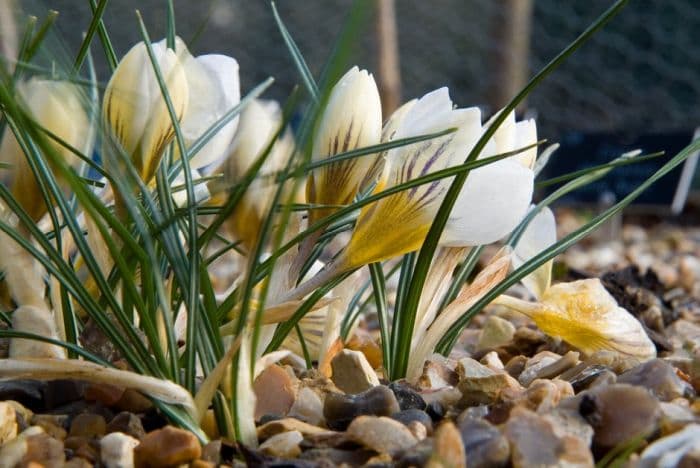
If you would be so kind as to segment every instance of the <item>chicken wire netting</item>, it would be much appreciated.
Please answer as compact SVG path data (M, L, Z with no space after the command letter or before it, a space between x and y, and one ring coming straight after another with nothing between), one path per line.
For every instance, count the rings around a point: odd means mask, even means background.
M554 141L567 131L596 132L622 131L640 134L693 129L700 121L700 3L693 0L631 0L625 10L530 95L527 106L537 112L540 134ZM461 106L482 105L489 110L489 94L501 84L494 77L493 60L502 45L499 40L506 1L480 0L395 0L403 99L417 96L439 86L448 86L455 102ZM194 53L221 52L238 58L244 92L271 75L277 80L268 95L282 100L300 79L276 26L267 0L225 0L203 1L175 0L178 32L189 43ZM610 5L611 0L533 0L528 64L531 74L543 66ZM351 0L279 0L277 8L314 73L320 73L352 5ZM165 31L166 1L119 0L110 2L104 17L119 56L140 38L134 10L140 8L153 38L162 37ZM62 12L56 27L67 44L66 50L75 50L91 17L89 2L72 0L15 1L26 11L42 16L48 7ZM365 27L356 37L353 62L376 71L376 38L372 11L366 14ZM100 51L97 39L92 46L100 66Z

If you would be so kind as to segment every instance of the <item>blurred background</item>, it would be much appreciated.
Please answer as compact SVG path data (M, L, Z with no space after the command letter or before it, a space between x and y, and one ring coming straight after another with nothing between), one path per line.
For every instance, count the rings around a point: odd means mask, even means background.
M562 151L571 155L568 162L561 156L551 170L557 172L575 169L587 153L594 162L640 145L639 138L645 138L645 152L686 146L700 122L700 4L694 0L631 0L625 9L531 94L521 111L537 115L539 134L551 142L562 142ZM348 62L370 69L379 81L387 109L440 86L448 86L453 100L460 106L480 105L487 115L504 105L536 71L546 64L611 4L611 0L442 0L430 3L422 0L375 0L366 2L368 8L361 13ZM276 26L268 0L175 0L177 31L195 54L218 52L233 56L239 61L243 93L270 75L277 80L267 95L282 100L300 79ZM277 0L279 12L316 77L320 74L353 7L352 0ZM153 39L165 36L166 1L115 0L110 2L103 17L119 57L140 39L134 10L140 8ZM55 27L67 50L76 51L92 16L89 0L0 0L42 18L50 8L61 12ZM97 39L92 46L103 81L108 77ZM0 26L7 28L7 13Z

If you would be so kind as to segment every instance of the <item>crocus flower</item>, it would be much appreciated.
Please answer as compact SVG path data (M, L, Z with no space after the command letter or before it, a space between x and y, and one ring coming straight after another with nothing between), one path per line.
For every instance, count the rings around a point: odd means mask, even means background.
M262 154L282 125L282 113L279 105L276 101L252 100L243 111L239 126L232 145L230 154L223 167L225 183L234 184L240 181L253 164ZM294 142L290 132L284 131L273 145L256 179L252 182L240 203L238 209L230 219L230 225L237 237L250 247L257 237L262 222L270 207L276 187L274 181L275 173L281 170L293 149Z
M525 213L533 192L533 171L520 161L505 159L471 171L460 193L440 242L449 246L465 246L491 243L501 238L513 229ZM407 111L395 133L395 138L404 138L456 128L454 133L420 143L389 150L386 157L385 181L388 188L441 169L448 168L462 163L483 132L478 108L454 109L446 87L425 95ZM419 249L453 179L446 178L387 197L363 209L358 218L356 227L345 255L349 265L357 266L386 259ZM480 157L484 157L516 150L516 139L507 144L492 141ZM535 122L516 127L516 131L531 127ZM530 139L535 140L536 136L529 134ZM518 138L517 143L526 143Z
M141 41L129 50L119 63L107 86L104 97L103 108L105 119L118 143L131 159L141 178L148 183L153 177L165 149L174 136L174 128L157 80L145 43ZM178 120L182 122L189 100L189 87L183 64L173 50L166 48L163 42L152 44L153 53L164 80Z
M355 149L378 144L380 140L382 125L382 118L380 97L373 76L366 71L353 66L336 84L332 90L315 135L312 155L314 160L332 156ZM376 156L369 155L334 163L315 170L310 176L307 183L307 202L314 204L345 205L351 203L357 193L361 183L376 160ZM312 222L325 216L332 211L315 209L310 211L309 217Z
M29 115L33 119L41 126L71 146L81 151L85 154L89 154L92 143L87 114L82 104L80 90L77 85L66 81L55 81L35 77L26 82L17 83L17 92ZM11 165L9 169L3 169L3 182L9 185L16 199L33 218L37 219L45 213L46 207L38 193L37 182L17 141L11 131L6 130L0 148L0 160ZM49 139L50 146L70 165L75 165L80 161L70 150Z
M181 121L181 128L187 149L209 128L240 102L239 66L234 58L219 54L210 54L193 57L182 40L178 36L175 43L175 50L178 58L184 69L189 95L187 109ZM204 173L208 173L217 168L227 155L238 124L238 116L219 130L190 160L190 167ZM165 39L157 44L161 48L165 48Z
M541 330L551 336L560 338L589 355L601 350L613 351L620 355L643 360L655 357L656 350L640 322L625 309L620 306L605 288L598 278L594 278L551 285L551 262L548 262L522 281L536 299L536 303L504 295L500 296L496 302L529 316ZM556 241L554 216L549 209L545 208L533 218L516 246L513 261L516 268Z

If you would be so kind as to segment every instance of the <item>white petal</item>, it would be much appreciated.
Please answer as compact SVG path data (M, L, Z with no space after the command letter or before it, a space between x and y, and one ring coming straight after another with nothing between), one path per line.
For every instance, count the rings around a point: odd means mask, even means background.
M188 146L201 136L206 130L240 102L239 66L236 60L228 56L212 54L183 60L190 93L188 110L182 122L182 130ZM194 157L190 162L192 168L205 168L209 166L217 166L221 159L225 157L236 130L239 118L235 118L222 128Z
M536 123L534 119L528 119L528 120L517 122L515 125L515 136L512 150L517 150L537 143L537 134ZM515 159L519 161L525 166L529 168L533 168L537 155L537 148L536 146L514 156Z
M553 212L546 206L532 219L523 233L515 247L512 259L513 267L518 268L523 264L556 242L556 223ZM552 262L549 261L521 281L536 298L541 298L545 290L550 286Z
M463 246L489 244L500 239L513 230L522 219L532 199L534 175L530 169L523 167L520 163L506 159L475 169L470 172L453 209L441 239L441 244L449 246Z

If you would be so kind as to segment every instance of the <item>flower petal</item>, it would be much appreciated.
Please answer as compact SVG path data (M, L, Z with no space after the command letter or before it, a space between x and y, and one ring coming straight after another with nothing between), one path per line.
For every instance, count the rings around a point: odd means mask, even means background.
M512 258L513 267L517 269L523 264L556 242L556 222L553 212L548 207L544 207L530 222L517 243L514 250L514 254ZM541 298L551 284L552 262L551 259L529 275L522 279L522 282L533 295L537 299Z
M512 231L525 215L533 194L534 172L517 162L505 159L480 167L470 172L456 202L442 236L440 244L450 246L463 246L488 244L497 241Z
M329 98L314 139L312 154L314 160L356 149L380 143L382 123L381 103L378 90L373 76L366 71L353 67L338 82L334 87ZM327 165L314 171L307 184L307 198L310 203L325 204L348 204L353 200L361 183L374 163L377 156L368 155ZM312 210L309 215L311 222L328 214L328 210Z
M224 55L213 54L200 56L196 58L189 57L184 59L183 63L190 93L187 113L182 120L182 130L188 147L200 137L206 130L240 102L239 66L236 60ZM199 169L204 168L216 168L222 159L227 156L227 151L236 131L238 123L237 117L223 127L190 161L191 168Z

